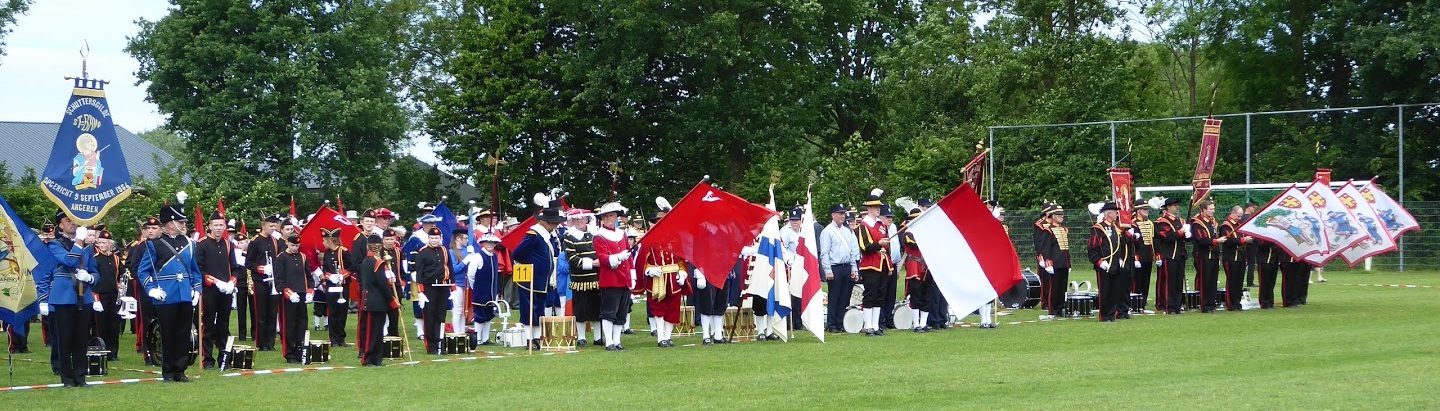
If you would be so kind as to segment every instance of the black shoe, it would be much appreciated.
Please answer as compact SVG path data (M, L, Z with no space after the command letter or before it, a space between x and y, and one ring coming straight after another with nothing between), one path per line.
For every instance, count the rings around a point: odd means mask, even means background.
M702 340L702 345L707 346L709 346L714 345L714 341L710 338L706 338Z
M657 331L655 330L651 330L649 333L651 337L657 336Z
M107 361L118 361L118 355L114 353L112 353L107 355Z
M479 342L478 345L482 346L486 346L495 345L494 341L490 340L486 340L486 341Z
M631 329L627 328L627 329L622 330L622 334L629 335L634 334L634 333L633 329Z
M617 351L622 351L628 349L622 344L616 344L615 346Z
M876 329L878 330L874 330L874 335L877 336L883 336L884 334L884 330L882 329Z
M860 333L867 336L874 336L876 335L874 331L870 329L866 328L868 329L862 329Z
M586 340L582 338L578 338L576 342L576 347L584 347L588 344L587 340Z
M614 346L612 345L608 345L604 347L605 351L615 351L619 350Z
M1119 319L1130 319L1132 318L1131 314L1127 313L1122 313L1117 315L1118 320Z
M531 347L532 349L537 351L541 349L541 344L539 339L532 339L531 343Z
M187 383L192 381L186 376L183 372L181 373L175 373L171 380L175 382Z
M604 346L606 345L604 340L602 339L595 339L591 344L595 346Z
M772 341L778 341L782 339L777 334L771 333L767 338Z
M721 338L723 339L715 339L714 342L716 344L727 344L731 343L731 341L726 339Z

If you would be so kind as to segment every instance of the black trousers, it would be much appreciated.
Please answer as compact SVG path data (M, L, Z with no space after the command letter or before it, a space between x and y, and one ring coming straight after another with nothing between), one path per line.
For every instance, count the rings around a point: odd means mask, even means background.
M104 341L106 349L109 351L108 356L111 360L118 358L119 345L119 337L124 325L118 314L118 293L107 293L99 296L105 310L101 312L92 312L93 319L91 335L100 338Z
M239 340L248 340L251 334L251 323L249 322L251 306L251 294L244 288L238 288L236 293L232 297L235 303L234 313L236 318L236 324L237 335Z
M941 328L948 325L950 321L948 307L948 302L938 288L933 276L928 276L925 282L929 292L929 296L931 303L930 310L929 325L933 328Z
M906 280L906 291L909 298L909 307L915 310L924 311L928 312L931 308L930 301L931 303L929 285L925 279L912 278Z
M1117 296L1116 301L1117 306L1116 311L1117 315L1122 313L1127 314L1131 311L1131 303L1129 298L1130 290L1133 284L1134 261L1126 261L1117 263L1118 267L1112 267L1111 270L1115 271L1114 278L1111 279L1112 287Z
M385 333L385 336L399 336L400 313L398 309L393 309L386 311L384 317L388 323L388 326Z
M1214 297L1218 286L1218 260L1212 260L1204 258L1197 258L1194 263L1196 270L1195 278L1194 282L1196 291L1198 291L1201 299L1202 310L1207 311L1214 310L1217 302Z
M1279 264L1259 264L1258 287L1258 299L1261 309L1274 308L1275 298L1274 294L1279 268Z
M899 279L894 269L890 268L882 280L882 290L881 319L882 328L895 329L894 318L894 310L896 303L898 283Z
M141 353L143 358L148 358L158 363L159 357L158 345L159 341L159 317L153 299L141 291L141 287L135 286L132 297L137 300L138 312L135 320L137 328L137 352Z
M344 292L326 293L328 300L326 306L328 311L327 318L327 324L329 339L332 344L332 348L343 345L346 341L347 335L346 329L349 311L348 300L345 304L338 301L344 297Z
M202 366L213 366L215 362L215 353L217 349L223 350L230 334L229 321L231 310L230 302L233 296L222 293L213 287L206 287L202 295L204 340L202 344Z
M183 374L190 364L189 356L194 344L191 339L193 308L190 303L156 305L159 326L160 342L162 351L161 360L162 372L166 374Z
M1303 303L1301 299L1303 288L1308 286L1310 270L1310 266L1302 262L1286 262L1279 265L1282 277L1282 290L1281 295L1283 306L1288 307L1300 306Z
M287 361L301 361L301 347L308 344L305 340L305 334L307 322L307 306L304 302L295 303L285 300L280 304L280 320L282 329L281 340L284 356Z
M1127 305L1124 301L1128 300L1129 289L1125 274L1125 268L1112 265L1109 270L1095 269L1099 291L1097 304L1099 312L1098 316L1100 321L1114 320L1123 308ZM1120 262L1115 265L1124 264Z
M1241 304L1246 283L1246 279L1245 270L1246 262L1242 260L1240 261L1224 261L1222 264L1226 274L1226 292L1224 304L1227 310L1236 311L1241 310Z
M884 283L887 278L891 278L888 274L887 270L878 270L860 269L860 278L864 287L862 295L862 304L864 308L881 308L883 313L885 284Z
M1069 283L1070 267L1054 267L1054 275L1048 275L1050 280L1047 291L1047 295L1049 303L1048 308L1048 314L1054 316L1058 316L1063 314L1063 310L1066 305L1066 293Z
M269 295L268 291L254 295L255 309L255 316L254 320L255 328L254 338L258 349L270 351L274 351L277 332L277 322L279 315L280 299L278 295Z
M850 264L838 264L831 267L833 278L828 281L827 327L834 330L842 330L844 316L849 306L854 283L851 278L853 272Z
M381 332L387 317L387 312L377 311L359 311L360 322L357 332L360 332L358 344L362 354L362 365L381 365L384 333Z
M1130 293L1141 294L1140 305L1137 307L1129 307L1136 310L1143 310L1147 308L1148 303L1150 296L1150 291L1151 278L1154 267L1153 261L1141 261L1140 267L1132 270L1131 286ZM1162 306L1157 299L1157 307Z
M605 320L618 325L623 325L630 313L630 290L627 288L600 288L600 316L601 320Z
M446 286L426 286L424 290L425 295L429 301L423 309L424 331L427 352L435 353L440 349L443 338L443 326L447 320L447 306L450 296L450 288Z
M54 305L49 315L52 319L53 335L52 348L57 354L51 356L58 364L59 373L62 383L69 385L85 385L86 363L86 346L89 339L89 334L92 315L88 305Z
M1157 298L1157 307L1161 301L1165 301L1163 307L1167 313L1177 314L1181 312L1184 303L1185 258L1162 260L1160 281L1157 285L1157 290L1160 294Z

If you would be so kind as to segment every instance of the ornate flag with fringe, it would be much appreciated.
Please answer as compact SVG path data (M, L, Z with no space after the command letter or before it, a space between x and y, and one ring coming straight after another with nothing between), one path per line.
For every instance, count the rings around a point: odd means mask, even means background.
M1221 120L1211 118L1205 120L1199 154L1197 158L1197 164L1192 182L1193 191L1191 203L1192 207L1207 198L1210 191L1212 177L1217 157L1221 125Z

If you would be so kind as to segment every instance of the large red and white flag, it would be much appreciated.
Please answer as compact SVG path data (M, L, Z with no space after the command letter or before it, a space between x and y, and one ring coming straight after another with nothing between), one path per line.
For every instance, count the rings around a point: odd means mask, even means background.
M1372 183L1359 189L1361 195L1375 211L1393 241L1397 241L1402 234L1412 231L1419 231L1421 228L1416 219L1396 201L1385 193L1382 188L1372 181Z
M652 249L668 252L681 257L702 271L709 285L722 288L743 247L752 243L759 234L767 221L778 214L774 211L751 203L739 197L715 187L707 182L700 182L683 198L641 239L639 255L645 255L645 250Z
M1316 181L1305 192L1306 200L1319 212L1326 237L1329 244L1328 250L1324 252L1310 255L1304 258L1313 265L1320 266L1327 264L1334 259L1340 257L1341 253L1369 239L1369 235L1359 228L1360 224L1354 215L1342 204L1340 200L1327 184Z
M1257 212L1256 216L1247 221L1237 230L1241 233L1265 240L1277 245L1293 258L1302 259L1329 249L1329 243L1324 233L1322 215L1306 200L1305 191L1293 185Z
M801 228L795 254L790 266L791 293L800 299L800 307L791 307L798 308L801 321L807 330L816 336L820 341L824 343L824 326L826 312L823 301L825 296L821 290L820 266L816 251L818 247L814 229L815 219L812 208L812 203L807 192L807 201L801 221Z
M1387 253L1398 248L1395 242L1385 230L1376 212L1364 198L1359 189L1350 181L1336 191L1336 195L1342 205L1346 207L1357 219L1362 230L1369 235L1369 239L1341 252L1341 256L1352 268L1368 257Z
M1022 279L1018 256L1001 223L994 218L970 186L963 183L933 207L923 212L908 227L923 254L940 291L955 312L971 312L995 299Z

